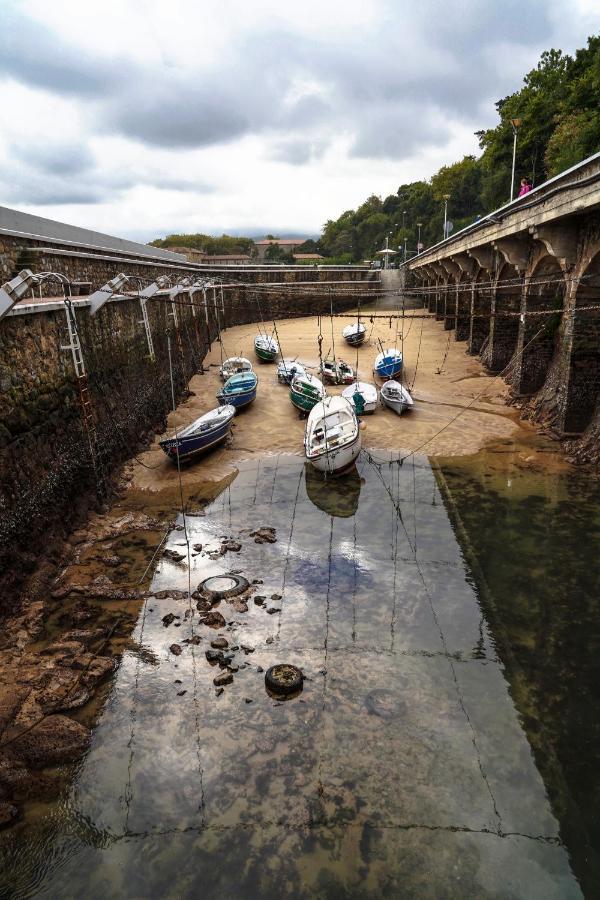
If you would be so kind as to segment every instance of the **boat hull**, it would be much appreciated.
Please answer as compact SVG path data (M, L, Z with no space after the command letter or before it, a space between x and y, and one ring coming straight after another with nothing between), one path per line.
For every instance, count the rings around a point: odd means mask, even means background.
M387 393L385 388L390 386L389 380L386 385L382 388L380 395L382 405L386 406L401 416L404 411L412 409L413 405L413 401L408 392L400 385L396 383L394 386L396 389L396 396L390 397Z
M228 421L212 432L187 438L171 439L160 442L161 448L170 459L184 461L195 457L208 451L223 441L229 433L232 421Z
M274 362L277 356L277 351L271 351L260 348L255 348L255 352L259 360L263 362Z
M227 404L231 405L238 409L242 408L249 405L255 400L257 391L256 387L255 387L249 391L230 393L219 392L217 395L218 400L222 405Z
M360 393L364 401L363 409L361 415L374 413L377 408L377 391L375 386L372 386L372 391L366 391L359 383L358 390L354 390L354 384L342 390L342 396L352 402L355 393Z
M361 447L361 435L359 431L353 442L340 447L328 450L318 455L308 457L309 463L319 471L330 474L339 474L343 472L353 465L359 455Z
M354 347L359 346L363 344L365 339L365 334L356 334L358 335L353 335L349 337L344 338L347 344Z
M301 411L310 412L312 409L322 398L316 397L310 397L305 394L292 390L290 390L290 399L293 405Z

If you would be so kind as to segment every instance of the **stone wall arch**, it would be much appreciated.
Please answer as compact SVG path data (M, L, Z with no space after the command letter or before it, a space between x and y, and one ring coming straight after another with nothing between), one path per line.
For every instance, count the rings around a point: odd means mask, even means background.
M539 258L525 285L514 370L510 379L512 386L519 395L527 395L536 392L543 386L556 348L558 332L565 304L566 286L563 269L558 259L546 253Z
M482 359L485 365L493 372L501 372L509 363L517 348L519 329L519 315L521 308L521 301L523 286L523 277L516 271L514 266L505 262L499 269L495 284L491 310L492 316L488 346L482 354Z
M468 352L473 355L479 354L486 345L489 338L492 297L493 292L491 282L492 276L488 269L480 267L474 279L472 290L470 327Z
M600 248L582 274L576 289L571 318L567 327L567 333L570 344L570 354L567 381L565 411L563 428L566 433L579 433L589 425L594 415L600 395Z

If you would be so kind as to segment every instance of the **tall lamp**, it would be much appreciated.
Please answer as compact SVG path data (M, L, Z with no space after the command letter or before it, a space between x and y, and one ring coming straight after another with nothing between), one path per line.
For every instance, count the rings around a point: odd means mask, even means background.
M514 118L510 120L513 132L513 150L512 163L511 186L510 200L512 201L514 196L515 169L516 161L517 133L522 123L521 118Z

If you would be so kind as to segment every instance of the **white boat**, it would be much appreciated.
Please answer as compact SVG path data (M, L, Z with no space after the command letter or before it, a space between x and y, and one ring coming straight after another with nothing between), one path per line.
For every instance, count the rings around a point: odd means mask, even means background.
M220 368L220 376L225 381L233 375L243 372L249 372L253 370L252 364L248 359L237 356L235 357L230 357L223 362Z
M355 378L355 374L353 368L342 360L325 359L321 364L320 371L324 381L333 384L351 384Z
M279 352L279 346L276 340L272 337L260 334L256 336L254 343L254 347L256 354L261 361L266 362L270 362L274 361Z
M372 413L376 410L378 398L377 387L371 383L363 382L355 382L342 390L342 396L352 402L358 415Z
M414 402L408 391L402 384L395 380L389 380L382 385L380 393L382 404L388 407L400 415L405 410L410 410L414 406Z
M345 327L342 331L342 336L350 346L359 346L364 342L366 334L366 326L360 322L356 322Z
M352 465L358 456L361 446L360 426L352 403L343 397L331 396L316 404L310 413L306 425L304 442L306 459L318 470L331 474L340 472Z
M277 376L280 383L289 385L294 377L306 374L303 366L295 360L286 359L282 359L277 368Z

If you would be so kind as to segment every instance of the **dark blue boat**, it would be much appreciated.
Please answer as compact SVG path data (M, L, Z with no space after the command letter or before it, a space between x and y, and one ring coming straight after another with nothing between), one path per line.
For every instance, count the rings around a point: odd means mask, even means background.
M229 404L239 409L249 404L255 399L257 390L258 378L254 372L250 371L235 374L228 379L223 387L216 395L220 403L225 404Z
M231 422L235 414L235 409L233 405L223 405L205 414L171 438L166 439L160 442L160 446L170 459L182 461L207 450L216 445L226 438L230 430Z
M387 348L377 355L374 365L374 371L376 375L383 379L392 379L401 372L403 364L402 352L395 348Z

